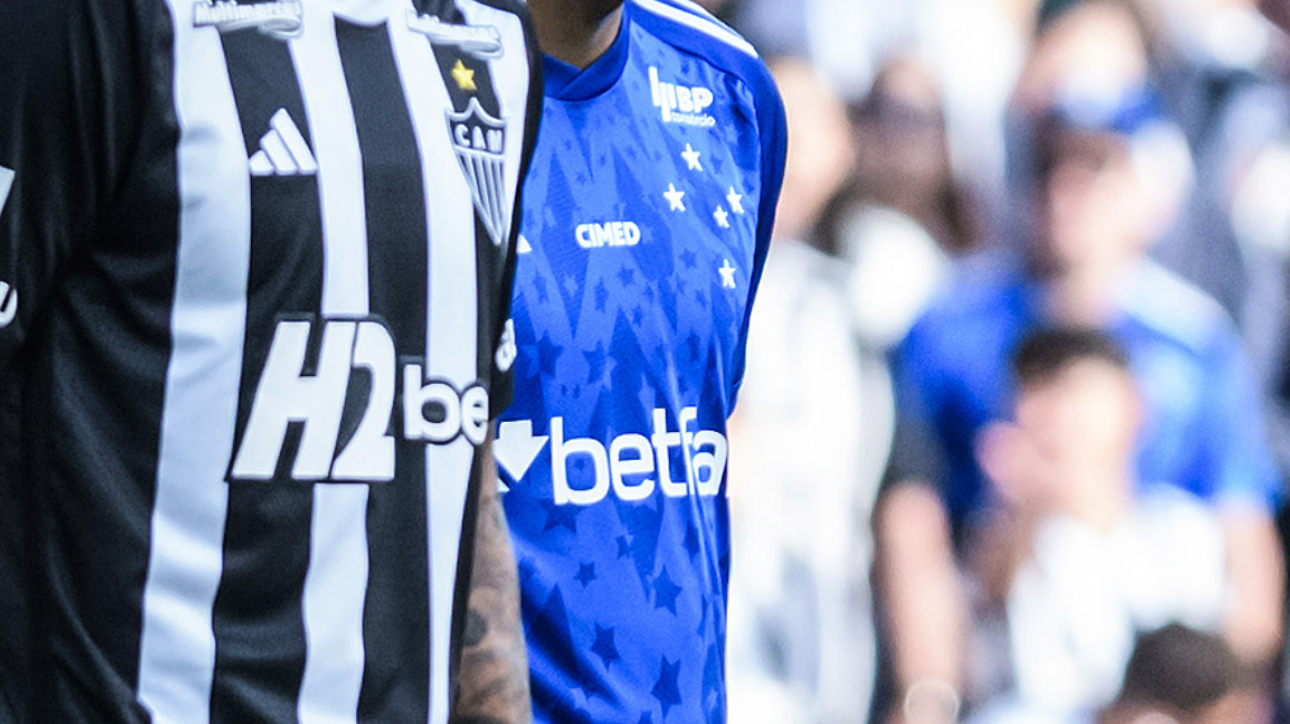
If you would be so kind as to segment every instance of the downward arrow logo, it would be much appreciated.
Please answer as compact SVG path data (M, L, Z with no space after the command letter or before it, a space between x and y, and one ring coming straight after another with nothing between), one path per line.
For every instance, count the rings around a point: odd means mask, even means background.
M548 436L533 436L532 431L532 421L528 420L506 421L499 425L498 434L493 446L494 458L504 471L510 475L513 480L518 481L522 479L548 440Z

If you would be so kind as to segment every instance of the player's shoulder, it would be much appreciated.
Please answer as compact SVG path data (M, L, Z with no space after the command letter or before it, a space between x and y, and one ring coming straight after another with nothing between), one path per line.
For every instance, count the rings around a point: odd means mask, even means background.
M680 52L703 60L719 69L744 81L758 94L773 92L774 86L764 63L755 47L736 31L691 0L628 0L627 5L633 23L644 28L649 34Z

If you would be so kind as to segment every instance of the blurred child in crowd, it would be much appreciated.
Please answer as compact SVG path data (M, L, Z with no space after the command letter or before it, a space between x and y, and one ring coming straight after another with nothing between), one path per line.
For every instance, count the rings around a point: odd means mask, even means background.
M1177 620L1199 630L1219 631L1226 594L1223 531L1215 510L1179 487L1135 479L1134 454L1143 420L1142 401L1125 352L1107 335L1091 329L1059 328L1028 335L1011 360L1017 391L1011 420L990 423L978 439L978 455L1000 503L994 517L967 545L983 595L1005 609L1012 686L999 710L977 720L997 722L1002 711L1028 711L1034 717L1057 721L1094 712L1116 696L1137 632L1151 631Z

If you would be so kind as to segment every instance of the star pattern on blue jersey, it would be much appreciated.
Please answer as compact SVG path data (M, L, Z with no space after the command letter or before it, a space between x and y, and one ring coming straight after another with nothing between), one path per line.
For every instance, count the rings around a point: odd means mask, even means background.
M702 692L705 700L712 694L721 695L723 678L721 669L722 663L720 650L715 644L709 646L704 667L703 684Z
M537 353L539 368L543 374L553 374L557 363L564 350L553 343L548 335L544 335L538 344Z
M733 289L737 286L735 280L734 275L737 270L731 263L729 259L723 259L723 264L718 270L721 277L721 283L724 288Z
M595 309L600 312L605 312L605 306L609 298L609 293L607 287L605 287L603 280L599 280L594 290L595 300Z
M605 374L608 361L609 362L603 342L598 342L595 350L585 351L583 353L588 365L587 384L591 384L600 380Z
M702 171L703 167L700 160L702 154L694 149L690 143L686 143L685 151L680 154L687 163L688 170Z
M560 505L552 501L541 501L547 515L544 531L550 531L562 527L573 533L577 533L577 516L582 510L576 506Z
M592 582L597 579L594 562L584 562L580 564L578 573L574 576L575 580L581 583L584 589Z
M678 679L681 667L681 661L671 662L666 656L662 658L660 674L652 690L652 694L658 701L662 709L663 718L666 719L669 710L683 701L678 686Z
M744 214L745 210L742 204L743 195L736 192L733 186L731 186L726 197L732 211L737 214Z
M671 211L680 212L685 212L686 208L683 201L686 192L677 190L674 184L669 184L668 189L663 195L668 200Z
M536 560L526 557L520 561L518 569L519 582L522 584L526 583L536 575L537 571Z
M730 229L729 214L720 204L713 212L713 216L716 221L719 228L726 229Z
M615 643L615 627L602 627L598 622L595 626L595 640L590 650L600 658L607 670L612 663L621 659Z
M668 573L665 566L653 584L655 595L655 609L668 609L672 614L677 615L677 599L682 591L682 588L674 583Z
M576 673L576 677L568 682L569 687L581 690L587 699L594 696L609 697L604 682L595 672L584 670L572 633L566 603L560 587L555 586L539 612L525 611L525 619L531 622L527 629L528 639L542 646L543 650L553 654L553 659L563 671ZM576 719L591 722L584 710ZM521 602L526 608L531 604L527 599Z

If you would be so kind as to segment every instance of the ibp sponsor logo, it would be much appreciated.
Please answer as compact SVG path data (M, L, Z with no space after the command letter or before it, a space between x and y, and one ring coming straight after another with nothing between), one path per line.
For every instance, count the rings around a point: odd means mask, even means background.
M662 121L666 123L675 123L703 127L713 127L716 123L716 119L705 111L713 105L715 97L711 89L701 86L687 86L660 81L658 68L651 66L648 71L653 105L660 109Z

